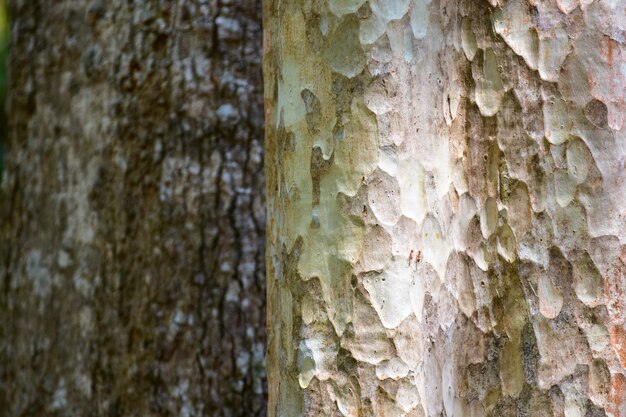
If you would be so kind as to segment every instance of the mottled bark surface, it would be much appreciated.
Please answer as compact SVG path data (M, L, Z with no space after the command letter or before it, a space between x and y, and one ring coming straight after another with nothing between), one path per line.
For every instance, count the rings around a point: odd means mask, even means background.
M266 42L265 80L267 141L269 332L268 336L269 414L273 416L499 416L626 416L626 173L626 55L625 10L622 2L603 0L327 0L269 0L264 7Z
M3 185L0 239L0 416L260 416L265 414L264 351L265 303L262 126L260 3L255 0L103 1L48 1L18 0L11 1L10 128Z

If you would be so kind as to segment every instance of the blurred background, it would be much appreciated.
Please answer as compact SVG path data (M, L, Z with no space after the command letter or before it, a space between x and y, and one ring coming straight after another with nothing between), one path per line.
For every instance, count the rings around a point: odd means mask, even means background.
M0 197L0 417L121 416L243 417L266 416L265 334L265 214L263 160L264 120L261 64L262 60L261 0L0 0Z
M7 87L7 76L6 61L8 46L9 27L8 24L8 16L6 4L6 0L0 0L0 181L2 176L4 157L4 143L6 142L7 130L7 123L5 103ZM0 198L2 198L2 194L0 192Z

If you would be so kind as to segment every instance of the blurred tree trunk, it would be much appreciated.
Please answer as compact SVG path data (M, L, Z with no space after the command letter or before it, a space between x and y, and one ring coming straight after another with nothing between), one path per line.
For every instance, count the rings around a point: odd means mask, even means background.
M622 2L583 0L269 0L264 3L267 186L268 190L268 364L270 416L556 416L626 416L626 173L626 81L625 10Z
M188 0L168 1L94 0L51 1L13 0L10 5L11 27L9 135L1 200L0 259L0 414L6 416L265 416L264 348L265 320L263 175L262 171L261 8L259 0Z

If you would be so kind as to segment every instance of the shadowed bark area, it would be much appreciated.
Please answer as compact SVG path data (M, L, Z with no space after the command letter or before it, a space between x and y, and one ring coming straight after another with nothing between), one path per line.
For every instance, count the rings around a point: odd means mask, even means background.
M99 1L75 0L63 2L16 0L10 4L12 45L10 58L9 133L0 206L0 414L7 416L103 415L107 416L265 416L264 347L265 332L264 231L262 152L263 120L260 59L261 51L260 4L257 0Z

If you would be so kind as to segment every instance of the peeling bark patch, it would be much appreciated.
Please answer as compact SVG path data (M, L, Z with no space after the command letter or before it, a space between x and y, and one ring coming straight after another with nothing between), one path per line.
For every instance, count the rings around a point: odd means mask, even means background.
M359 25L357 20L353 18L345 18L342 22L333 32L326 41L321 55L334 71L349 78L353 78L363 70L365 62L364 54L361 51L361 45L359 42Z
M587 103L584 109L584 112L587 119L597 127L602 128L607 128L607 106L603 102L594 99Z
M284 90L285 103L297 91L306 109L293 122L304 151L280 162L276 170L298 179L304 201L318 201L323 218L318 229L302 222L305 213L295 205L284 215L277 209L270 212L283 220L269 232L278 240L305 239L303 280L319 277L324 289L325 313L305 324L303 332L323 333L328 318L336 326L336 317L349 317L343 303L352 307L345 331L326 337L325 344L336 340L356 360L354 376L336 367L299 392L309 403L304 415L444 415L563 416L604 415L621 406L618 388L623 369L620 332L623 327L624 268L619 257L626 227L623 179L624 132L619 113L624 101L615 63L624 61L620 42L614 42L615 20L602 2L509 0L477 1L409 0L393 2L331 1L328 6L291 1L270 3L285 5L295 22L326 20L312 45L324 44L322 54L301 49L299 37L280 34L280 21L268 17L270 44L282 49L266 58L266 83L280 83L281 72L294 69L282 62L296 63L301 84L320 101L319 132L309 128L318 102L299 87ZM297 167L317 145L334 158L317 184L316 173ZM270 193L270 199L281 209L281 195ZM271 149L276 136L270 131L266 140ZM270 109L272 124L279 114ZM348 31L342 42L337 34ZM342 57L329 53L342 50Z

